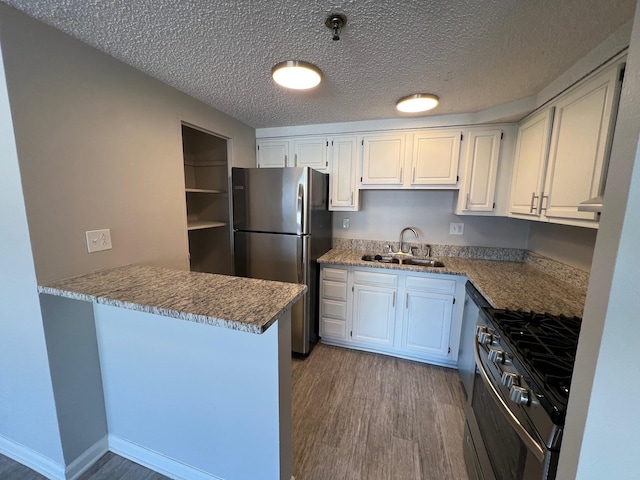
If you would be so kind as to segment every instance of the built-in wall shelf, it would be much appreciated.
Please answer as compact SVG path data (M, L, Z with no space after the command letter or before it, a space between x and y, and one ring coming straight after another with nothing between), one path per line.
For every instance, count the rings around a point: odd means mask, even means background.
M228 196L226 191L210 189L192 188L187 188L184 190L188 193L199 193L212 194L216 194L224 196Z
M186 166L195 167L227 167L227 163L225 159L225 161L201 161L185 160L184 163Z
M195 271L222 274L233 274L232 235L230 224L228 146L226 138L183 124L182 130L187 230L190 270Z
M190 231L195 230L224 227L229 224L224 222L210 221L203 221L199 220L197 221L188 221L187 228Z

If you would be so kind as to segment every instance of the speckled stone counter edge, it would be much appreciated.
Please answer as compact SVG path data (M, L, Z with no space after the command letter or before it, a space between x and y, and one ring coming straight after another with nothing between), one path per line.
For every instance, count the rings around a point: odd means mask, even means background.
M133 310L219 327L257 334L263 333L296 301L305 293L306 286L254 279L173 270L141 265L128 265L61 280L38 286L39 293ZM239 297L234 298L227 295L222 299L213 295L214 291L231 284L235 281L244 284L237 288ZM212 289L211 301L201 302L208 286ZM253 289L252 302L247 296L249 286ZM186 286L178 287L179 280L186 280ZM149 275L153 276L157 283L149 282ZM190 287L198 287L196 292L190 291ZM189 283L189 279L194 279L194 284ZM197 296L200 303L194 300Z
M474 259L519 262L523 262L557 279L581 289L587 289L589 280L589 273L572 266L554 260L536 253L521 249L494 247L487 247L426 244L407 242L405 243L411 247L417 248L417 255L426 256L430 248L432 257L454 257ZM389 244L395 252L399 247L399 242L387 241L333 238L333 248L345 250L356 250L365 253L385 253L388 249Z

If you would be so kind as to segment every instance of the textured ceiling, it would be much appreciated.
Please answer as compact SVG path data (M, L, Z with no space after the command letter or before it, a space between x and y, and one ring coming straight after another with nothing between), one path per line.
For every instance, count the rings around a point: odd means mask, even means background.
M441 104L429 114L436 115L478 111L535 94L634 16L635 0L347 0L337 3L314 0L1 0L17 8L256 128L401 117L395 110L396 99L415 92L431 92L441 97ZM289 92L273 83L269 74L273 65L288 58L314 62L324 73L324 82L309 92ZM331 32L323 25L327 14L341 11L349 18L339 41L331 41Z

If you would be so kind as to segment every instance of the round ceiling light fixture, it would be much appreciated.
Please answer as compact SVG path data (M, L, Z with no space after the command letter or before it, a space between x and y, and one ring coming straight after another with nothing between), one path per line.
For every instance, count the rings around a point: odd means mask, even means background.
M312 64L307 62L294 60L289 60L276 64L272 69L272 77L275 82L286 88L300 90L310 89L318 85L321 81L321 72L319 68Z
M436 95L430 94L413 94L399 99L396 103L396 107L399 111L407 113L416 113L430 110L436 107L439 103L439 99Z

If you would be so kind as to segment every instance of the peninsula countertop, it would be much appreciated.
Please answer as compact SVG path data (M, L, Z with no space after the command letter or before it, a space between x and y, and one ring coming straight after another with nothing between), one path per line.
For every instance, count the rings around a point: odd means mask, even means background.
M307 288L303 285L221 275L184 271L141 265L129 265L39 285L38 290L42 293L151 313L184 320L258 334L263 333L281 316L283 312L302 296Z
M356 250L332 249L317 261L322 264L330 264L387 269L399 271L409 271L436 274L462 275L467 277L494 308L523 310L582 317L586 295L586 287L579 288L546 273L542 270L523 262L483 260L455 257L438 257L446 266L432 268L413 265L402 265L364 261L361 257L367 252Z

